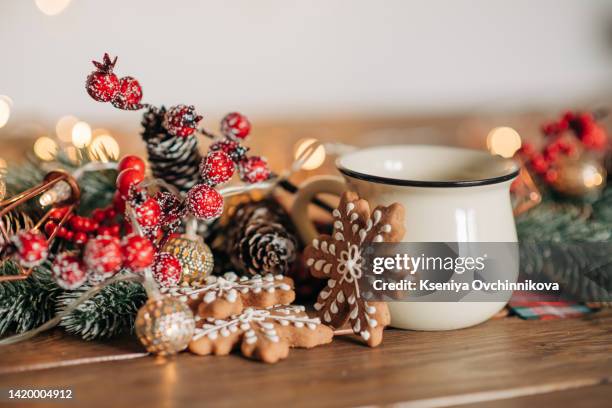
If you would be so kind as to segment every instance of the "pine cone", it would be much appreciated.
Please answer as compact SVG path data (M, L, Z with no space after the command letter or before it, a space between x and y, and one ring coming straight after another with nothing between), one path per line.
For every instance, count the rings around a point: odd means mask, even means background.
M297 243L294 232L291 230L289 218L279 204L272 200L267 199L261 201L244 203L237 207L231 226L228 231L227 248L232 265L240 272L248 274L262 274L266 273L281 274L287 273L296 257Z
M185 192L200 181L199 168L201 157L199 152L197 136L193 135L186 137L177 137L169 134L162 124L166 110L163 106L159 108L151 107L144 113L142 122L143 130L141 134L143 139L146 143L149 162L154 176L178 188L181 192Z

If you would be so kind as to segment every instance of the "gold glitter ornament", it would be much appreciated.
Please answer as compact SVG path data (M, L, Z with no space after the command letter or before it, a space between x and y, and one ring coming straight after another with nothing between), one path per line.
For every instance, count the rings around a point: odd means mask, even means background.
M167 296L162 296L158 298L150 299L142 306L138 312L135 323L135 331L141 343L148 352L158 355L165 356L175 354L185 349L191 340L195 329L195 322L193 314L190 308L186 304L175 298Z
M179 284L187 284L198 283L204 280L204 278L210 274L214 265L214 259L211 249L203 241L200 237L186 234L170 238L164 245L161 252L167 252L175 256L180 262L182 269L182 276Z
M596 160L589 159L572 160L562 163L556 170L558 174L556 179L551 184L552 188L559 193L567 196L585 199L586 200L596 199L600 194L606 184L606 171L602 165Z

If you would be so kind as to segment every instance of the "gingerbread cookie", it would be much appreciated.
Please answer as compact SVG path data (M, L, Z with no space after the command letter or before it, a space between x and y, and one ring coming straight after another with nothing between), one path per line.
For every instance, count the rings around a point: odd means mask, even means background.
M295 297L294 286L292 279L281 275L268 274L263 276L257 275L250 277L238 277L235 273L229 272L221 276L209 276L205 278L204 282L190 286L179 286L168 288L161 288L162 293L177 297L188 304L196 316L203 318L210 318L222 319L235 314L241 313L245 307L255 307L264 308L276 305L287 305L294 301Z
M246 357L260 360L269 363L274 363L287 357L291 347L311 348L320 345L330 343L333 337L332 329L322 324L318 318L310 318L305 312L304 306L278 306L270 308L247 308L239 314L233 315L226 319L216 319L212 318L202 319L196 323L196 330L189 347L190 352L200 355L228 355L239 343L242 354Z
M305 248L304 256L311 273L316 278L327 279L327 285L320 293L314 307L324 323L336 328L343 326L348 321L354 333L358 334L372 347L379 345L382 341L384 327L390 323L390 317L388 308L385 302L368 302L360 296L359 282L363 277L362 262L362 251L366 245L377 242L398 242L404 236L404 208L397 202L387 207L378 205L371 213L369 203L352 192L345 192L342 197L338 208L333 211L334 222L332 235L321 235Z

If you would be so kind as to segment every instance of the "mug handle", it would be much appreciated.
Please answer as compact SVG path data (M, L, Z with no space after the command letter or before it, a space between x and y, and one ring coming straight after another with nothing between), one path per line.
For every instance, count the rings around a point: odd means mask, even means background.
M293 205L290 212L292 220L303 242L307 244L319 235L313 223L308 216L308 206L316 195L320 193L327 193L341 196L344 191L346 191L347 187L344 179L337 176L316 176L307 180L300 185Z

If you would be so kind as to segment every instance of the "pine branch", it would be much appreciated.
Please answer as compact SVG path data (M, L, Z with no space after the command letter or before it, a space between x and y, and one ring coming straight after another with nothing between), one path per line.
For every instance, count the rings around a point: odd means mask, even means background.
M76 334L87 340L113 337L123 333L133 332L134 321L138 310L146 301L147 297L143 287L140 283L132 282L118 282L105 288L99 293L78 307L73 313L62 319L60 326L64 327L68 332ZM85 286L78 290L65 292L57 298L57 310L61 311L91 287Z
M21 281L9 281L0 283L0 335L23 332L38 326L53 317L55 312L55 303L58 296L62 291L51 278L49 266L46 265L35 269L29 278ZM9 261L0 266L0 275L13 275L19 273L15 263Z

